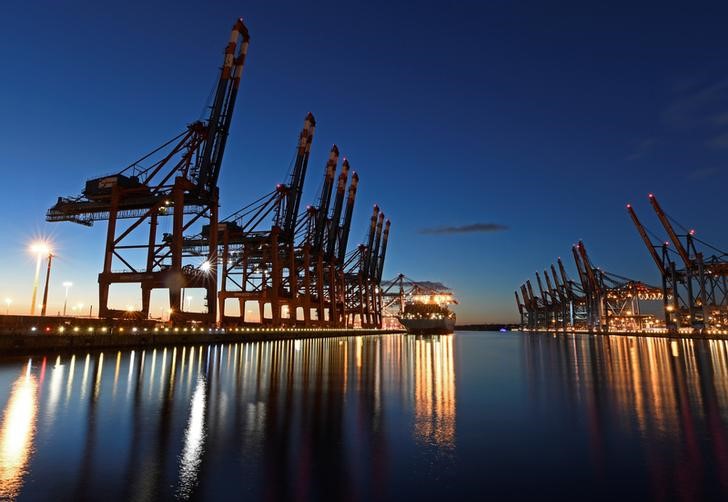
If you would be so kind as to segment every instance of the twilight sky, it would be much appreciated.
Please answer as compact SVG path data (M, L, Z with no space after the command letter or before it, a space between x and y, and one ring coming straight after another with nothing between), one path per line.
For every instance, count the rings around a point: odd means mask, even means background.
M222 216L230 213L285 181L299 129L308 110L318 121L303 203L314 202L329 148L335 142L362 178L349 246L364 240L372 204L378 202L393 223L385 277L402 272L415 279L442 281L457 291L459 322L516 320L513 289L560 256L569 258L570 244L583 238L594 263L614 273L657 283L658 275L623 206L631 201L648 228L660 230L645 195L653 190L668 213L708 241L725 248L725 194L728 178L728 3L693 3L670 7L663 3L607 2L598 7L581 2L460 1L456 2L229 2L50 2L32 1L0 5L0 105L4 115L0 162L0 297L13 299L12 312L28 310L34 263L26 248L36 236L48 236L57 248L48 311L55 314L63 301L62 281L72 280L71 303L97 304L96 277L101 268L105 225L46 224L44 214L58 196L80 194L85 179L114 172L171 137L201 116L217 75L223 49L235 18L242 15L251 31L251 44L221 175ZM117 303L139 303L122 297Z

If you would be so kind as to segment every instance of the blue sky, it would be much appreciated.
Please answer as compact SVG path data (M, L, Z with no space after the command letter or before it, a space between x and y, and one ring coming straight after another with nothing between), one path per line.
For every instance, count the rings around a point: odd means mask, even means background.
M560 256L568 258L571 244L583 238L595 263L612 272L656 283L658 275L625 211L624 204L631 201L648 228L659 230L645 195L652 190L669 213L710 242L726 248L724 192L728 151L728 36L725 29L728 7L719 3L683 4L612 2L597 7L580 2L275 2L176 2L166 3L28 2L0 6L0 104L4 113L0 194L0 296L12 298L17 310L29 304L34 265L26 246L35 236L49 236L57 249L49 310L58 310L63 298L62 280L73 280L72 303L96 304L96 275L101 268L104 228L45 223L44 214L58 196L80 193L84 179L116 171L202 116L233 21L240 15L248 22L252 40L221 176L222 214L229 214L285 180L304 115L312 110L318 121L304 199L313 202L331 143L336 143L362 177L350 244L364 240L372 203L378 203L393 222L385 277L402 272L416 279L442 281L455 289L461 302L457 309L460 322L515 320L514 288ZM456 232L468 224L481 231ZM425 232L455 226L452 232Z

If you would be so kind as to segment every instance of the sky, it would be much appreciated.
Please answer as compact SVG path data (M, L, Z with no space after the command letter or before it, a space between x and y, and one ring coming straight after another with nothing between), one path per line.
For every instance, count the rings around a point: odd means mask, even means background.
M10 311L27 312L35 268L28 244L39 237L51 240L56 253L50 286L49 313L61 310L64 281L73 281L68 305L97 305L97 274L101 270L105 223L88 228L70 223L45 223L44 215L58 196L79 194L86 179L117 171L200 118L218 74L223 49L236 17L243 17L250 30L251 43L220 178L222 215L233 212L285 181L305 114L313 111L317 124L303 202L314 202L330 146L335 142L361 179L349 246L365 240L372 203L378 203L393 223L384 277L402 273L416 280L440 281L453 288L460 302L456 307L459 323L516 321L515 288L562 256L572 277L576 276L569 247L582 238L594 263L607 271L657 284L659 275L625 210L630 201L647 227L664 236L645 196L653 191L669 214L707 241L726 249L725 201L728 149L728 4L715 3L482 1L434 2L44 2L31 0L0 5L0 106L4 113L0 161L0 297L11 299Z

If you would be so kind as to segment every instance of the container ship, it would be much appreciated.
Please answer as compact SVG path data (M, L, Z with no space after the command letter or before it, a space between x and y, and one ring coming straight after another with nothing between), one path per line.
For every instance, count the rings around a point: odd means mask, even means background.
M399 321L410 334L448 334L454 331L456 319L455 313L449 309L449 305L458 304L452 292L441 283L414 283L404 303L402 311L398 317Z

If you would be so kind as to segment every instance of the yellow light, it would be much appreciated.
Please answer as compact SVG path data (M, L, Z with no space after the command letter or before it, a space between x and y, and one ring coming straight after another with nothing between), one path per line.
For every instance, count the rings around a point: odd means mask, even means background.
M9 500L17 497L22 486L24 477L27 473L26 466L33 452L38 403L38 385L34 376L29 373L30 365L27 373L17 379L12 387L11 393L3 414L2 427L0 427L0 456L3 460L0 470L0 498Z
M37 241L30 246L30 251L35 254L40 255L46 255L51 254L52 250L49 244L45 242L41 241Z

